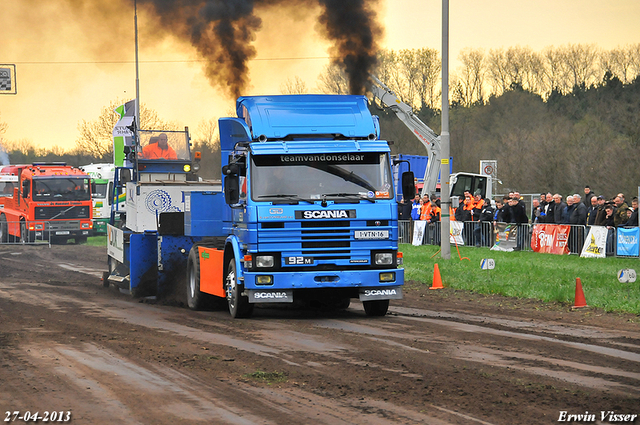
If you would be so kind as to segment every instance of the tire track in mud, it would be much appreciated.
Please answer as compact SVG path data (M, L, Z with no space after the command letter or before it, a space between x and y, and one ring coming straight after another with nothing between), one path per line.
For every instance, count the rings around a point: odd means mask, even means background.
M25 326L21 332L30 335L32 341L20 348L11 364L20 364L33 376L36 366L55 371L55 357L68 363L58 374L69 394L83 394L84 385L95 388L97 394L112 402L105 407L142 424L155 413L138 404L145 403L139 394L150 393L162 407L197 422L202 410L234 422L239 416L253 423L277 423L280 417L296 423L434 423L442 424L493 423L534 423L533 415L545 416L547 424L560 408L571 407L578 411L638 406L640 375L640 331L608 329L507 316L392 306L386 318L366 318L359 303L345 312L322 313L273 308L258 309L253 320L233 321L226 312L195 312L174 307L141 303L101 287L97 270L65 260L65 270L72 269L88 276L86 280L76 279L64 286L59 278L53 283L0 283L0 318L4 301L38 319L38 311L47 310L63 323L72 313L80 323L69 323L73 329L90 334L97 321L122 328L123 324L171 344L202 345L222 353L220 362L232 360L249 368L286 371L291 381L279 389L225 376L203 379L195 371L171 368L148 357L138 359L131 345L112 346L95 338L82 338L90 342L59 344L59 331L55 324ZM128 374L147 378L147 384L139 387L121 376ZM105 370L87 358L92 357L117 365ZM215 388L228 388L230 401ZM161 397L148 389L153 382ZM24 347L41 356L25 355ZM166 399L178 400L168 409ZM29 398L29 392L23 388L21 397ZM109 331L103 328L98 329L109 339ZM242 404L240 399L261 401ZM76 367L84 374L68 371ZM134 394L130 402L123 394ZM55 345L40 343L56 341Z

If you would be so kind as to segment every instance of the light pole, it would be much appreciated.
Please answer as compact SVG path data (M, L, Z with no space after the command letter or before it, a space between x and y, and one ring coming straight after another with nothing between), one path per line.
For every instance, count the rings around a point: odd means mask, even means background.
M450 208L451 204L450 195L450 186L449 182L450 174L450 163L449 165L450 151L449 119L448 72L449 74L448 66L449 42L448 38L449 28L449 0L442 0L442 104L441 127L441 162L440 166L441 186L441 255L442 259L450 259L451 255L450 238Z
M138 48L138 35L137 12L137 0L134 0L134 16L135 38L135 57L136 79L136 115L135 113L136 128L139 129L140 127L140 110L139 79L139 71Z

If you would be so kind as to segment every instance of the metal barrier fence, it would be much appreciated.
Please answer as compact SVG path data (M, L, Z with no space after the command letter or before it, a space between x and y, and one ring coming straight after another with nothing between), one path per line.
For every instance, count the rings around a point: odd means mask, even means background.
M29 245L44 244L51 245L51 232L46 232L41 229L35 230L29 230L26 223L23 221L18 221L20 222L2 220L0 223L0 245L20 245L31 244ZM49 222L44 222L43 225L44 229L50 229Z
M492 247L495 243L495 235L493 222L464 222L462 235L465 246L484 247ZM570 229L567 246L571 254L580 255L590 229L590 226L570 225ZM441 228L440 221L426 225L421 245L441 245ZM534 224L519 224L518 229L518 245L522 251L532 251L531 244L531 236ZM618 232L616 228L610 228L607 235L606 250L606 256L620 256L626 258L640 258L640 256L618 255L617 248ZM413 241L414 221L404 221L399 221L399 243L406 243L411 244Z

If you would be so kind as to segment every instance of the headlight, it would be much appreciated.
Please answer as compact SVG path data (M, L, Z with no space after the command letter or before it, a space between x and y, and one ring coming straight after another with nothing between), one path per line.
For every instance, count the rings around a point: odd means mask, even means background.
M258 268L272 268L274 265L274 257L271 255L257 255L255 258L255 267Z
M389 252L385 253L376 253L375 256L375 264L378 265L392 265L393 263L393 253L387 253Z
M379 281L382 282L391 282L395 281L395 273L391 272L386 272L384 273L380 273L379 276Z
M190 172L191 170L191 166L189 164L185 164L183 167L183 170L186 172Z

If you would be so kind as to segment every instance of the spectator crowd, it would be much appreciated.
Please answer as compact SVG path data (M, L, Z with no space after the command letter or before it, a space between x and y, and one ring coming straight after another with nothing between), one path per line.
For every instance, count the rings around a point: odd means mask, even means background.
M577 193L563 198L560 194L542 193L539 198L533 198L531 208L531 221L527 212L527 208L519 192L511 192L506 196L495 200L495 209L489 198L482 199L480 190L472 195L468 190L464 194L464 199L460 201L458 207L450 211L450 216L456 221L476 223L471 226L465 226L465 243L477 246L490 246L491 231L486 231L486 226L500 222L522 224L565 224L579 226L605 226L609 228L624 226L638 226L638 198L634 196L629 207L623 192L608 201L603 195L598 196L592 192L589 186L585 186L583 195ZM441 218L440 200L435 195L421 197L418 193L412 201L402 200L399 205L399 220L425 220L429 228ZM518 249L522 241L518 240Z

